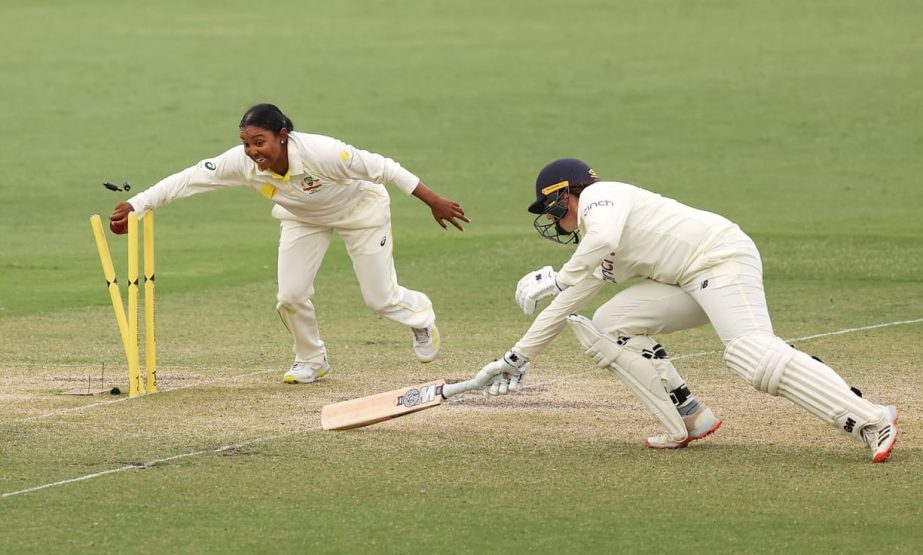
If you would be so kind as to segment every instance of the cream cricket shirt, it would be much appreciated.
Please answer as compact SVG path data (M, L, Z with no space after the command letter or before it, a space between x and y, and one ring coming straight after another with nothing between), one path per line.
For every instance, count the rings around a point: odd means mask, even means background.
M276 219L288 219L323 225L332 225L351 208L360 196L370 189L378 189L386 195L383 183L391 182L407 195L413 192L420 180L393 160L377 154L358 149L331 137L292 131L287 144L289 171L284 177L269 171L260 171L255 162L246 155L241 144L216 157L203 160L194 166L166 178L129 200L139 217L174 200L217 189L234 186L247 186L274 202L272 214Z
M658 194L627 184L615 182L599 182L587 188L580 195L578 209L578 225L582 238L575 252L557 274L558 283L566 287L535 320L530 328L512 350L530 359L541 353L565 325L567 316L581 310L606 282L623 282L638 276L669 284L680 284L709 265L711 257L704 254L719 249L723 232L737 229L736 225L720 215L692 208Z

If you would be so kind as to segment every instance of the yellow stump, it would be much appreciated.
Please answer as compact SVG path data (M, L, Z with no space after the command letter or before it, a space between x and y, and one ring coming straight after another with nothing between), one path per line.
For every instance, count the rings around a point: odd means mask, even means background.
M145 308L145 342L146 350L145 359L147 386L147 391L153 393L158 391L156 376L157 363L156 354L155 325L154 313L155 307L154 299L155 289L154 226L154 212L150 211L143 217L144 265L145 288L144 292Z
M145 394L145 384L141 381L138 324L139 326L139 233L137 216L133 212L128 215L128 285L127 289L128 299L128 310L127 317L128 321L131 347L129 366L129 396L134 391L138 394Z
M129 387L129 395L136 397L139 393L136 386L138 380L131 380L131 370L133 366L139 374L138 367L132 361L132 344L128 319L126 318L125 309L122 301L110 252L101 220L100 215L92 215L90 221L108 290L128 363L130 376Z

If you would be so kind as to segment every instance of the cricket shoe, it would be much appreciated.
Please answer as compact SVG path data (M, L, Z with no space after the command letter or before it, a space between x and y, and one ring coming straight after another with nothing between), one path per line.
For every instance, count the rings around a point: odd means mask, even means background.
M897 440L898 432L897 424L898 420L898 410L894 405L883 406L884 412L882 423L870 425L862 429L861 434L863 439L866 444L872 451L872 463L881 463L887 461Z
M707 406L701 405L699 409L695 413L688 415L682 417L688 432L687 438L681 441L676 441L669 434L664 434L648 437L645 441L646 446L653 449L676 449L683 448L693 441L701 439L713 433L719 429L722 423Z
M310 362L296 361L288 371L283 375L283 382L287 384L300 384L311 383L319 379L328 374L330 367L325 357L321 363L315 362Z
M434 324L426 328L411 328L413 335L413 348L416 358L420 361L426 363L433 361L440 355L440 337L438 329Z

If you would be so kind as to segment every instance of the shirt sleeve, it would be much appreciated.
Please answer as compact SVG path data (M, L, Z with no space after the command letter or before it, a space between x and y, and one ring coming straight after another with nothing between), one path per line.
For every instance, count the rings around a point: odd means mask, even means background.
M582 309L606 283L589 276L576 284L562 291L535 319L526 333L516 344L512 350L529 359L539 355L560 333L566 324L566 317Z
M558 283L569 288L592 274L607 255L618 248L625 225L632 206L631 196L624 194L619 194L602 183L586 189L581 195L578 209L579 227L585 230L584 236L570 259L565 263L557 274Z
M397 188L406 194L411 194L420 182L419 178L392 159L379 154L359 149L336 139L328 138L329 140L318 152L319 158L315 161L323 174L335 179L356 180L367 181L379 184L393 183Z
M128 202L133 206L138 217L143 217L148 211L156 209L178 199L213 190L246 184L243 160L244 155L242 147L235 147L214 158L203 160L191 167L165 178L146 190L132 197Z

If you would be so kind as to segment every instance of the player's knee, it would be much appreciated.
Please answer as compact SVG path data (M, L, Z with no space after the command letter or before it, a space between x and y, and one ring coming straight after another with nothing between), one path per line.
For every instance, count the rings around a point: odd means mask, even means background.
M306 304L310 304L310 295L290 293L280 291L277 295L277 311L287 310L291 310Z
M785 373L797 351L776 336L768 335L745 335L730 342L724 351L724 360L728 367L757 389L778 396L779 387Z
M600 332L614 336L626 336L645 335L647 330L639 329L635 326L629 325L621 314L616 314L609 310L605 310L603 306L593 313L592 322L593 326Z
M392 307L392 303L387 299L379 298L371 298L363 296L363 300L366 306L373 311L380 314L386 312L388 308Z

